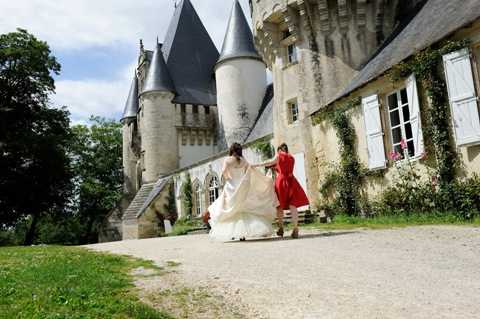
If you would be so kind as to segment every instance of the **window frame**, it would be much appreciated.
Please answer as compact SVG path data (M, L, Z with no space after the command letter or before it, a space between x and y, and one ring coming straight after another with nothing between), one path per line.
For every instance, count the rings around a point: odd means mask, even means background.
M288 122L288 124L294 124L298 123L300 116L298 102L295 98L294 100L291 100L287 101ZM294 108L291 106L295 106L295 110L296 110L294 113Z
M194 208L195 216L197 217L202 216L203 210L203 203L202 196L203 190L201 185L202 184L197 181L195 181L193 185L194 203Z
M286 46L286 55L287 57L288 65L290 65L298 63L299 59L298 58L298 50L296 44L297 43L291 43ZM290 52L290 48L292 48L292 52Z
M208 189L208 193L207 193L209 205L213 204L214 201L219 197L220 191L220 182L217 176L215 175L211 175L208 181L208 186L207 184Z
M408 159L407 158L404 152L405 150L401 149L401 141L404 140L407 144L407 150L409 154L408 158L411 160L420 157L420 154L415 154L419 151L415 149L413 129L411 122L410 105L411 101L409 101L408 97L407 86L403 86L399 88L386 94L385 99L386 110L388 119L389 127L390 142L391 150L398 153L403 157L396 161L396 162ZM395 126L392 125L392 119L391 114L396 111L398 111L399 119L399 124ZM397 143L394 142L394 130L400 128L401 137L399 142ZM390 107L390 97L395 95L397 99L397 104L396 108L392 109ZM412 138L407 138L406 128L409 123L412 131ZM403 108L407 107L409 114L409 119L405 122ZM403 104L401 93L404 89L407 101L407 102ZM413 143L413 155L410 154L409 149L409 143ZM397 147L399 148L397 151Z

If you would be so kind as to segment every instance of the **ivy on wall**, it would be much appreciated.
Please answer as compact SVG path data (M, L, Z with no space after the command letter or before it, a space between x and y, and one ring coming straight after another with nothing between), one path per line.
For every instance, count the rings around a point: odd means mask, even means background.
M437 46L428 48L418 53L408 60L393 67L387 74L392 82L396 82L405 78L414 73L429 100L429 103L422 103L422 110L426 116L426 122L422 123L426 139L434 151L436 163L436 173L440 190L439 195L445 193L454 186L458 184L455 178L458 165L458 156L455 150L452 134L450 109L445 80L442 75L441 68L443 55L459 50L468 46L468 41L447 41ZM356 134L350 120L348 111L361 105L361 98L356 98L348 101L341 106L331 105L312 117L313 124L318 125L326 120L333 125L340 143L340 162L326 177L320 191L324 198L328 198L333 188L337 194L333 208L349 215L359 215L362 206L371 206L360 194L365 177L372 176L371 172L361 166L355 147ZM448 207L448 200L437 201L443 208ZM381 194L379 198L383 198L388 194ZM399 195L398 188L394 193ZM378 174L383 175L384 169Z
M336 196L334 207L343 213L350 215L357 215L360 211L360 191L362 183L362 168L359 161L356 149L356 133L350 119L350 110L358 107L361 103L361 99L357 98L348 101L340 107L327 109L320 113L314 116L313 121L317 124L326 120L335 128L340 148L340 162L338 167L328 174L320 190L324 198L328 197L328 193L335 188Z
M418 53L408 60L393 67L388 74L389 79L393 82L403 79L413 73L420 82L426 93L430 103L423 103L426 120L423 127L426 139L431 142L431 148L433 149L436 161L436 171L440 188L443 189L454 181L458 164L458 158L453 141L451 125L451 117L446 84L441 72L442 59L443 55L459 50L468 46L468 41L449 41L442 43L436 47L430 47Z
M192 218L193 210L193 199L192 192L193 194L191 178L189 172L188 174L187 172L186 177L181 189L183 197L182 198L182 203L187 213L187 218L190 219Z

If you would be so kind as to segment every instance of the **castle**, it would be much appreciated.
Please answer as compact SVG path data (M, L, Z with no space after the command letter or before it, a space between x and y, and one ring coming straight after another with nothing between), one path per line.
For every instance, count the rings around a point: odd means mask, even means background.
M427 171L422 112L430 102L422 85L412 74L406 78L390 81L386 75L392 68L421 50L445 40L469 40L467 47L443 57L445 62L441 70L447 83L452 116L452 129L465 176L480 173L480 124L477 99L479 84L480 38L480 2L473 0L250 0L253 34L237 0L233 1L233 7L221 52L216 49L190 1L182 0L177 5L163 44L158 43L152 52L141 47L138 65L123 116L123 161L125 180L125 195L121 206L108 217L105 240L155 237L160 233L171 186L179 216L199 216L218 195L222 184L220 171L226 147L235 141L245 144L247 160L258 161L263 159L256 146L260 143L287 143L296 159L295 174L307 191L312 203L311 211L319 199L319 186L333 164L340 161L339 141L334 128L318 114L358 99L362 102L350 109L353 129L357 137L356 146L360 163L372 172L381 171L380 177L371 177L363 190L372 197L392 182L394 165L388 161L387 154L400 150L400 140L406 141L412 163L419 172ZM189 178L192 182L193 204L191 212L185 207L182 188ZM266 67L272 72L273 83L267 86Z

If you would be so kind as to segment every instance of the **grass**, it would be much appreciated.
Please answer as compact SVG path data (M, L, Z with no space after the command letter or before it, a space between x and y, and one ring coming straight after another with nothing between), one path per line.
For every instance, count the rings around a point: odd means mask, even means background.
M417 214L411 214L409 215L378 216L371 218L353 217L342 215L337 215L332 223L324 224L317 222L311 223L313 224L302 225L302 228L325 229L329 230L342 229L367 228L370 229L386 229L390 228L427 225L460 225L480 227L480 216L471 221L460 220L459 218L452 214L435 215Z
M196 219L192 220L178 220L174 225L172 231L168 236L177 236L186 235L190 232L196 230L202 229L204 226L203 221Z
M72 247L43 246L45 247L16 247L0 248L0 318L46 318L118 318L161 319L174 318L169 315L155 310L139 301L135 294L132 278L129 274L132 270L141 267L161 271L150 262L124 257L90 252L84 249Z

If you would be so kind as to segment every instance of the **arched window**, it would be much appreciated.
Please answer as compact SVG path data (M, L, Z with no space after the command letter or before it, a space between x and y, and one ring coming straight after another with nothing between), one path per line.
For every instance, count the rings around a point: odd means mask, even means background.
M195 181L193 188L193 197L194 211L196 215L197 216L201 216L203 212L203 202L202 197L203 199L203 193L201 185L198 181Z
M219 188L220 186L218 177L214 175L212 175L209 182L208 187L208 196L209 204L211 205L219 196Z

